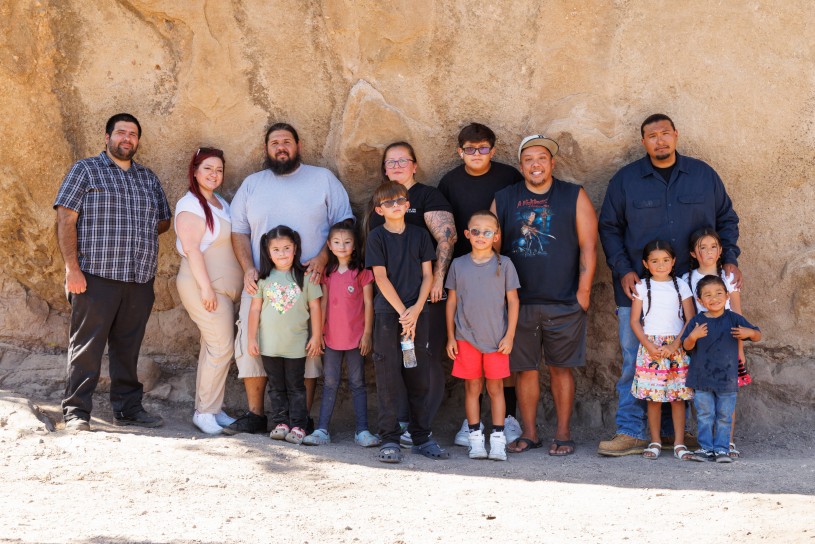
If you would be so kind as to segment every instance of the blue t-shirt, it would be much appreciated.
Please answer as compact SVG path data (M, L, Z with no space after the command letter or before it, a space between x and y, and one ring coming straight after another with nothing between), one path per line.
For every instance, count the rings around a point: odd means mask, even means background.
M726 309L720 317L712 318L702 313L698 314L691 319L682 336L682 343L698 324L707 324L708 332L706 337L698 339L694 348L689 352L690 362L686 380L686 386L695 389L720 393L734 392L738 390L738 340L732 336L731 328L741 326L756 330L760 329L751 324L742 316Z

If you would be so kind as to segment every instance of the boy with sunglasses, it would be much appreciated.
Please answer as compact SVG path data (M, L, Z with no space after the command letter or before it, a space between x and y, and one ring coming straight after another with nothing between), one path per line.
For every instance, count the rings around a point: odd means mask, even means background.
M429 348L430 327L425 305L433 282L432 263L436 256L428 231L405 222L405 213L410 206L407 188L395 182L385 182L376 189L372 200L375 205L375 213L384 218L384 224L370 231L366 244L366 267L371 268L378 290L374 300L375 315L373 341L373 354L379 409L379 434L382 440L378 460L387 463L399 463L402 459L399 441L402 431L396 414L402 387L407 391L410 413L408 430L413 440L412 451L433 459L447 459L450 455L430 438L432 414L430 400L430 377L432 360ZM409 368L404 367L400 343L403 334L413 340L415 346L416 366Z
M517 289L521 286L514 266L510 259L501 257L492 247L500 239L498 218L489 211L481 210L473 214L464 233L472 246L472 253L455 259L450 267L446 283L448 297L446 317L448 334L447 353L454 362L452 375L465 380L465 411L467 416L469 455L470 459L506 460L505 413L506 409L502 381L509 376L509 354L512 350L519 309ZM490 451L485 450L485 438L480 418L480 395L485 382L490 397L493 429L490 439Z
M464 232L470 218L476 211L488 209L493 201L495 193L524 179L518 170L512 166L492 160L496 151L496 135L488 126L478 123L472 123L462 128L458 136L457 152L463 162L443 176L438 186L439 190L451 205L457 233L457 241L454 247L453 257L457 258L469 253L470 245L465 237ZM508 441L512 442L521 435L521 428L516 418L516 399L514 381L510 378L506 380L503 392L506 400L506 412L505 431ZM455 437L455 445L468 447L469 428L466 419Z

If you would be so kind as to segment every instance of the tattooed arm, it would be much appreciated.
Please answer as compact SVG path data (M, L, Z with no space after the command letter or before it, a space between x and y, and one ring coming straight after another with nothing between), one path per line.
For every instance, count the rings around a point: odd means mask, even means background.
M432 303L441 300L443 292L444 279L448 268L452 260L454 245L457 239L453 216L452 212L442 211L424 212L425 222L431 234L437 243L433 281L430 296Z

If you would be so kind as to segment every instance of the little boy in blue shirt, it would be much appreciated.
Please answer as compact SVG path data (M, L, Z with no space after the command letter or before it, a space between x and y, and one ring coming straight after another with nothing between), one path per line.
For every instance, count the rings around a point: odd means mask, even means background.
M697 412L698 437L701 448L695 454L694 459L701 461L707 460L728 463L734 460L728 455L732 416L735 408L738 385L738 340L758 341L762 338L758 327L751 324L742 316L724 308L730 294L720 276L707 275L698 282L695 295L706 311L696 315L685 328L682 337L683 347L691 357L685 385L695 390L693 402Z

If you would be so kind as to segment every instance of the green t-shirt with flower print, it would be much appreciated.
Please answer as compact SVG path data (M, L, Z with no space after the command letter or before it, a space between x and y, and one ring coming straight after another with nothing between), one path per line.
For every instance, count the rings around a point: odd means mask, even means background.
M258 289L253 298L262 298L262 306L258 331L258 341L261 355L290 358L301 358L306 356L305 346L308 341L310 312L308 303L322 296L321 286L310 283L308 274L306 276L302 290L298 285L289 271L272 270L268 277L258 281Z

